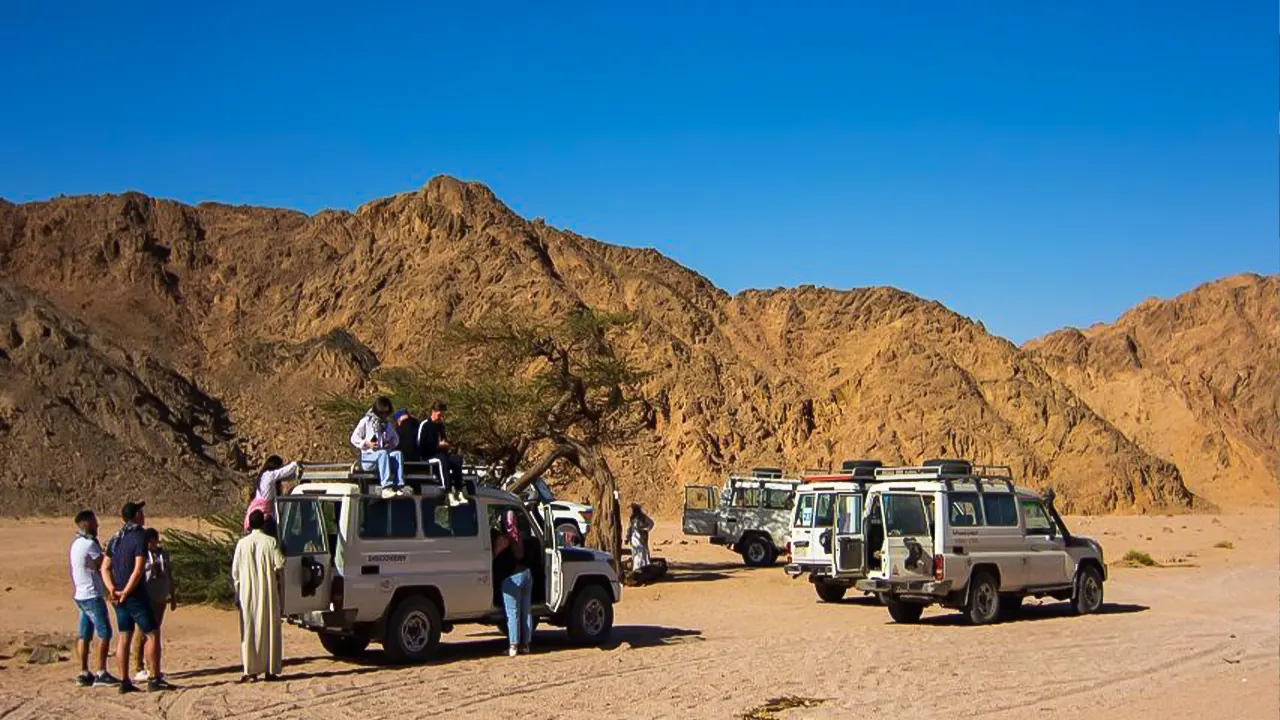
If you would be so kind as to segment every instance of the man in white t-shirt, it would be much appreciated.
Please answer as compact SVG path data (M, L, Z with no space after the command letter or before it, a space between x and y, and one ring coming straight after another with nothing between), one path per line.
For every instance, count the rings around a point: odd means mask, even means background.
M105 591L100 572L103 554L97 538L98 522L93 511L83 510L76 517L77 532L69 553L71 573L74 589L74 600L80 613L77 646L81 669L76 682L81 686L118 687L121 682L106 671L108 651L113 633L104 599ZM96 656L98 673L90 673L88 662L90 646L95 630L99 639Z

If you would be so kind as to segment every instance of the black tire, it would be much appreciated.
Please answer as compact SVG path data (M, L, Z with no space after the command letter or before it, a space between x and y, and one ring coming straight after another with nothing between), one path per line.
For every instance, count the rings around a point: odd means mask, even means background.
M844 598L848 589L846 586L820 581L814 583L815 590L821 601L828 603L838 603Z
M973 625L983 625L995 622L999 619L1000 610L999 593L999 586L994 576L986 571L979 571L970 578L967 597L963 610L966 622Z
M1095 566L1084 566L1077 574L1074 584L1074 588L1071 600L1072 610L1079 615L1084 615L1096 612L1102 605L1104 600L1103 581L1101 573Z
M1024 597L1020 595L1001 595L999 598L999 612L1001 616L1007 618L1014 617L1020 613L1023 603Z
M911 624L919 621L922 615L925 606L921 604L904 602L890 597L885 597L885 603L890 616L894 622L902 624Z
M607 641L613 626L613 601L610 593L598 585L592 584L584 587L574 595L569 609L567 629L570 640L577 645L598 645Z
M746 565L752 567L765 567L772 566L776 560L777 553L771 542L761 535L752 535L740 544L742 556Z
M442 630L440 611L434 602L421 596L413 596L402 601L396 606L387 622L383 646L388 656L393 662L401 664L418 663L431 659L438 647Z
M326 651L337 658L350 659L356 658L364 653L371 641L367 635L344 635L328 632L318 632L320 642Z

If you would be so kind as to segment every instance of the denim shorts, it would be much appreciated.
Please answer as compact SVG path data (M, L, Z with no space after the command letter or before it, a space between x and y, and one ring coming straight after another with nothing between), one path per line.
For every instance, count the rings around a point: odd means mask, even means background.
M119 632L123 634L132 633L135 628L144 634L149 635L156 631L157 627L149 598L144 590L140 592L136 592L117 605L116 610L117 625Z
M112 638L113 632L108 616L106 603L101 597L88 600L76 600L75 602L80 614L79 621L78 637L87 642L91 640L95 631L101 641L108 641Z

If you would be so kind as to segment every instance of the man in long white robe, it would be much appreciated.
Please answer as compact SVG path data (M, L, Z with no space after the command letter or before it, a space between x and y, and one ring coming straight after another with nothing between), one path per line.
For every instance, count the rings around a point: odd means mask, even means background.
M280 592L277 572L284 567L284 557L276 539L262 532L264 520L261 512L253 512L250 517L251 532L237 543L232 569L232 577L239 603L241 626L241 652L244 675L242 681L254 680L260 674L265 673L267 680L276 680L282 671L282 646Z

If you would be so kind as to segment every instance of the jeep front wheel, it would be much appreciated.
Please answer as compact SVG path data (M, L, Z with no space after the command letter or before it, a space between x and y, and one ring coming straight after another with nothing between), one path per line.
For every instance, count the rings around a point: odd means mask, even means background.
M908 624L917 622L922 615L924 609L924 605L916 603L909 603L889 597L886 597L885 602L890 616L895 623Z
M815 590L821 601L829 603L835 603L839 602L844 598L848 588L844 586L827 582L819 581L814 583Z
M970 578L968 597L963 610L966 621L973 625L980 625L989 624L996 621L999 616L1000 607L998 585L994 577L989 572L979 572Z
M773 565L776 559L776 552L769 541L758 535L754 535L742 542L741 553L746 565L753 567L764 567Z
M370 643L370 638L366 635L345 635L324 631L318 633L319 640L324 649L336 658L351 659L360 656L367 648Z
M430 658L438 647L442 629L442 623L439 610L433 602L419 595L402 601L396 606L387 623L383 645L388 656L393 662L402 664L422 662Z
M1103 602L1103 581L1099 570L1092 566L1086 566L1077 573L1072 600L1072 607L1075 613L1081 615L1095 613L1101 606Z
M574 596L569 614L567 628L570 641L580 645L596 645L606 641L613 627L613 602L608 592L598 585L593 584L585 587Z

